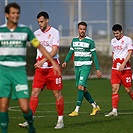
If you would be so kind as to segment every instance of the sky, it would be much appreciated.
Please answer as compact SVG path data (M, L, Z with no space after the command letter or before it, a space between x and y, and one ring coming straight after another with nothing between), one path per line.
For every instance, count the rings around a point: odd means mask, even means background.
M69 20L70 2L74 1L72 0L15 0L17 1L12 0L8 0L8 2L17 2L21 7L21 13L20 20L19 22L28 26L31 26L32 24L32 29L33 31L37 29L38 29L38 24L36 18L37 14L41 11L45 11L49 13L50 19L50 25L58 29L58 28L60 24L63 28L63 30L67 32L69 29ZM82 20L86 21L95 20L106 20L107 18L107 11L106 13L107 8L106 3L107 5L106 0L81 0L82 2ZM126 0L126 9L125 11L126 15L125 19L127 27L133 27L133 4L133 0ZM0 0L0 25L4 23L5 21L4 14L5 0ZM100 24L96 23L98 24L93 24L93 29L98 30L98 29L103 30L107 29L106 28L106 24ZM76 2L75 5L75 11L74 18L74 22L78 21L78 2ZM110 0L110 19L112 19L112 0ZM77 1L79 0L75 0Z

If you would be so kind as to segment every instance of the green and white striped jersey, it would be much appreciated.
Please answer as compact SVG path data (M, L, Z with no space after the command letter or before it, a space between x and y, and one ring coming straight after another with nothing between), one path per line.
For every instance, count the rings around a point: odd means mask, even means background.
M85 38L81 40L77 37L73 38L73 40L72 40L69 52L66 57L65 62L68 62L72 56L73 53L74 55L74 65L77 66L88 65L92 65L93 59L92 60L92 55L96 57L95 60L97 62L98 62L96 54L95 42L90 38L87 35ZM95 66L96 64L97 69L99 69L99 66L96 62Z
M5 23L4 25L0 26L0 65L15 67L22 66L26 65L26 49L27 41L31 42L35 37L33 33L27 26L20 24L18 26L15 30L9 30L6 25Z

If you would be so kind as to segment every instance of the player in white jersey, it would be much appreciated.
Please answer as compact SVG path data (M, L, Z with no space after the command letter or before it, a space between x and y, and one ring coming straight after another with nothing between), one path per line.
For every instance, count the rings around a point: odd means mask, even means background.
M112 28L113 33L115 37L111 41L112 53L113 61L111 77L112 91L112 111L106 115L104 116L116 116L118 115L117 110L118 108L119 96L118 92L121 84L125 87L126 92L128 93L132 100L133 100L132 80L132 73L130 64L130 60L132 56L133 50L133 44L131 38L123 35L122 28L123 27L119 24L115 24Z
M58 67L56 62L52 59L48 52L43 48L39 41L35 37L32 31L28 27L21 24L17 24L20 16L20 6L16 3L9 3L5 8L5 15L7 19L7 23L1 26L0 27L0 125L2 133L8 133L8 127L9 119L8 115L9 101L12 97L12 99L17 99L20 107L23 113L23 116L28 123L29 125L28 133L36 133L35 129L33 125L33 115L31 110L29 106L29 100L28 102L29 95L29 91L28 87L26 71L25 67L26 63L26 45L28 40L33 46L38 48L48 60L50 60L53 65L55 70L60 74L59 67Z
M63 117L64 107L64 101L63 97L61 93L62 87L62 77L57 75L58 74L54 74L53 67L53 66L42 54L38 48L37 51L37 58L36 56L37 62L34 66L36 68L33 82L32 87L32 91L30 101L30 106L32 110L32 111L34 115L38 105L38 98L40 93L45 87L45 85L47 89L52 90L54 95L56 99L56 107L58 114L58 119L57 124L55 127L55 129L59 129L64 127ZM41 12L37 15L37 19L40 29L36 30L34 33L37 38L41 43L41 44L50 54L57 63L59 65L60 65L59 61L58 57L59 59L58 51L60 39L59 35L59 31L49 25L49 16L47 12ZM18 125L21 127L27 127L29 123L25 122L21 124Z

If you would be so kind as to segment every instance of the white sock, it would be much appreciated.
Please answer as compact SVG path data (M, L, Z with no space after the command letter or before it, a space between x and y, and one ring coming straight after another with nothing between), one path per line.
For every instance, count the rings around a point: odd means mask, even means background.
M117 109L115 108L113 108L112 111L117 113Z
M58 122L61 121L63 121L63 116L58 116Z
M75 111L78 112L79 112L80 106L76 106Z
M94 108L98 107L96 106L98 105L94 102L95 103L91 103L91 104L93 107Z

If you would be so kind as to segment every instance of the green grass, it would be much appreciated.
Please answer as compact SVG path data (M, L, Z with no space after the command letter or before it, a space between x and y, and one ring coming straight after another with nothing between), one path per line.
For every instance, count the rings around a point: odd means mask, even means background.
M69 117L68 115L75 107L76 100L77 96L77 89L75 86L75 80L67 80L63 81L63 84L64 88L62 92L64 96L65 103L64 122L65 126L63 129L59 130L55 130L54 127L57 121L57 113L55 109L55 99L52 93L52 91L44 90L41 94L39 98L39 104L34 121L37 133L119 133L132 133L133 131L133 106L132 101L128 95L125 91L123 87L121 87L119 92L120 96L119 109L118 111L119 113L118 117L111 117L105 118L107 117L103 116L111 110L111 90L110 81L106 79L99 79L101 80L94 79L90 79L88 82L88 89L92 96L99 105L101 109L96 116L92 116L88 115L91 113L92 108L90 104L84 99L80 111L80 115L76 117ZM17 101L11 101L9 106L13 108L9 112L10 119L9 128L9 133L28 133L27 129L23 129L18 126L18 123L25 121L20 110ZM29 83L29 87L31 88L31 80Z

